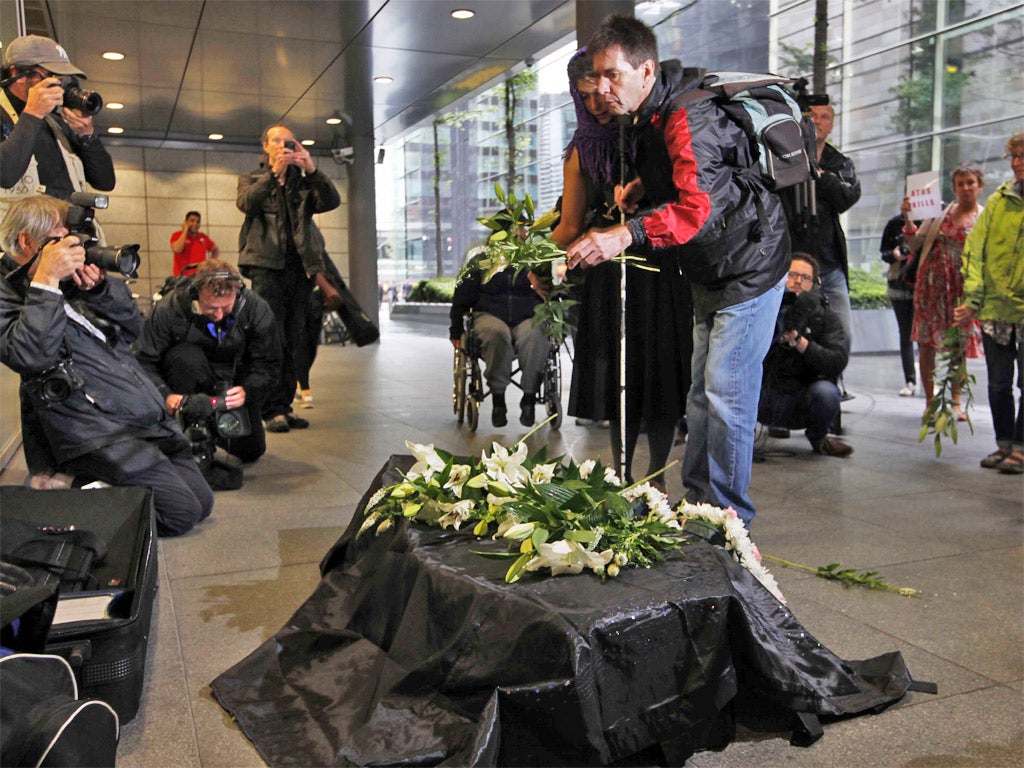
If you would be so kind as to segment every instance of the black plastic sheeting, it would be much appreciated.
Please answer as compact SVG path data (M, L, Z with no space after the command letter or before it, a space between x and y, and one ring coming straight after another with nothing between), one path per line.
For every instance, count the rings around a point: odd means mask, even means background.
M502 579L510 561L483 558L470 550L504 550L507 544L462 533L400 523L383 535L355 538L369 494L412 465L412 457L394 456L378 474L347 531L322 561L322 583L280 632L212 683L212 691L271 766L359 766L680 764L697 749L724 747L734 735L736 717L793 731L792 743L806 746L822 734L817 716L843 716L879 711L902 697L912 682L898 651L863 662L843 661L817 642L777 600L723 550L697 538L650 569L624 568L619 577L602 582L594 575L549 577L530 574L511 586Z

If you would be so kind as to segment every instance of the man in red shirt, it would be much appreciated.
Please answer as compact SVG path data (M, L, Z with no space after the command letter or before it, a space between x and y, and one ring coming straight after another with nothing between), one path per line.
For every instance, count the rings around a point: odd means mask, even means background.
M198 211L189 211L181 230L171 234L170 245L174 254L173 263L173 275L178 276L186 266L203 262L209 253L209 258L217 258L219 254L219 248L209 237L199 231L201 216Z

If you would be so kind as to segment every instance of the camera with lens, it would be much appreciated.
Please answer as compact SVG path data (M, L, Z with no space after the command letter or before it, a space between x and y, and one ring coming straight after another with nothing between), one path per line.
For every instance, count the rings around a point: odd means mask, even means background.
M86 116L92 116L98 113L103 107L103 100L99 92L83 90L79 85L77 78L70 76L65 76L60 78L64 91L63 106L77 110Z
M200 426L208 430L214 436L230 439L248 436L252 432L247 410L243 407L237 408L228 408L226 402L228 384L220 384L215 394L211 395L201 393L187 396L181 406L180 411L183 419L188 427Z
M902 234L898 238L897 245L898 251L901 256L905 258L910 256L912 252L911 248L906 245L905 240Z
M95 221L95 208L106 209L110 203L107 195L79 192L72 193L66 220L69 234L76 236L86 250L85 263L95 265L107 271L116 272L128 277L134 277L141 263L138 244L115 246L101 245L98 238Z
M72 393L82 387L83 383L76 373L71 358L67 357L51 367L26 382L25 386L32 395L47 405L59 404L68 399Z

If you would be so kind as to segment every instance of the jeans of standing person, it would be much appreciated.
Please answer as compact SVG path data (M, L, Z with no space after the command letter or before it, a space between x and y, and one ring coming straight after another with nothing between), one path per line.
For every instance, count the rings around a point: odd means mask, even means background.
M917 380L915 366L914 344L911 337L913 322L913 299L889 299L897 321L899 337L899 348L904 378L904 382L912 382L916 384Z
M688 436L682 471L682 478L688 500L695 503L706 502L723 508L732 507L748 527L755 515L754 506L748 496L764 358L772 341L785 287L785 279L759 297L719 310L708 320L695 322L692 367L692 383L686 406Z
M1024 447L1024 355L1024 339L1020 338L1019 328L1011 337L1009 344L1003 345L998 343L987 334L983 332L983 341L988 377L988 393L996 441L998 446L1005 449L1013 448L1018 450ZM1015 363L1017 371L1017 385L1020 392L1015 419L1014 414L1015 407L1013 389L1013 378Z
M474 333L478 341L481 355L485 363L485 377L492 393L503 394L511 381L513 354L518 358L521 376L520 381L523 393L537 394L541 377L549 350L550 342L540 326L534 325L531 317L512 328L502 320L485 312L475 312L473 320Z
M851 350L852 338L852 312L848 286L842 270L837 268L820 276L821 290L828 302L830 309L839 317L846 340L847 353Z
M263 418L268 421L276 416L291 413L297 378L294 355L296 350L306 344L306 310L315 281L308 277L299 265L291 261L285 269L279 270L244 265L241 269L244 276L250 280L252 290L268 303L275 317L282 350L282 360L280 384L273 392L268 392L263 403Z
M824 438L840 409L840 395L837 386L830 381L820 380L812 383L808 386L790 393L771 391L762 391L758 417L762 424L793 429L805 428L806 436L813 446Z

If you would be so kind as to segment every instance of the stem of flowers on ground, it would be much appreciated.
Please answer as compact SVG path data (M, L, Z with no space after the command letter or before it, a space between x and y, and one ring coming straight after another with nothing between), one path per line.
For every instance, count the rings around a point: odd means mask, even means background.
M530 437L537 432L543 427L556 418L557 414L551 414L550 416L541 422L523 436L517 443L523 443Z
M635 482L631 485L623 489L622 494L648 481L653 478L663 474L667 470L679 463L678 460L674 460L659 470Z
M811 573L823 579L839 581L848 586L860 586L871 589L894 592L903 596L918 596L922 594L920 590L892 585L887 582L874 571L863 571L858 573L851 569L839 569L838 562L827 566L812 567L767 554L762 554L763 558L780 564L785 567L789 567Z

